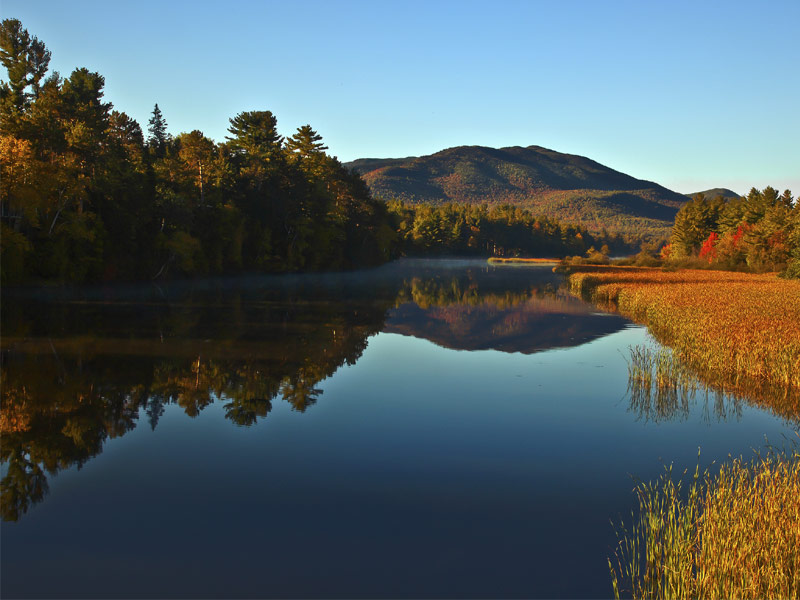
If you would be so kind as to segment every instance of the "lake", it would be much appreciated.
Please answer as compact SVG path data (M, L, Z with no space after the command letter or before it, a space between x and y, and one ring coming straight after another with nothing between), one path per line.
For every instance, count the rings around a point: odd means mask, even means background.
M631 515L635 480L656 478L670 462L680 471L704 465L795 437L796 423L740 399L699 390L692 398L666 405L643 400L628 388L627 361L631 345L656 345L644 328L571 297L549 266L492 266L481 260L403 260L372 270L336 274L269 276L182 283L45 291L4 290L2 318L2 597L603 597L612 594L607 563L617 541L611 522Z

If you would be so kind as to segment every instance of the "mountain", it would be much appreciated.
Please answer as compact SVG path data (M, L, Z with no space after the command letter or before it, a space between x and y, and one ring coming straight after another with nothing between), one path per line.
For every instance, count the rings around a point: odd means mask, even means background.
M690 199L699 194L703 194L706 199L713 199L719 196L728 199L738 199L741 195L727 188L715 188L684 195Z
M668 233L677 210L688 198L652 182L638 179L612 169L585 157L561 153L538 146L495 148L476 146L461 146L440 151L432 155L399 159L361 159L345 164L361 174L375 195L387 200L395 198L411 203L508 203L526 207L536 214L550 216L566 222L580 223L594 229L656 233Z

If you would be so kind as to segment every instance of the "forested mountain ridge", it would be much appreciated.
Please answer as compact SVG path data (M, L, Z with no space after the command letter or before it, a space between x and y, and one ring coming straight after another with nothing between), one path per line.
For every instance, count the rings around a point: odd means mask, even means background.
M538 146L495 148L477 146L462 146L443 150L432 155L402 159L361 159L344 164L361 174L375 196L385 199L400 199L410 203L428 203L513 204L528 208L535 214L581 224L596 229L634 232L657 231L661 233L667 232L678 209L686 201L686 197L653 182L637 179L582 156L561 153Z
M691 200L697 195L702 194L705 198L710 199L721 197L727 199L737 199L741 197L741 195L727 188L715 188L706 190L687 194L684 195Z

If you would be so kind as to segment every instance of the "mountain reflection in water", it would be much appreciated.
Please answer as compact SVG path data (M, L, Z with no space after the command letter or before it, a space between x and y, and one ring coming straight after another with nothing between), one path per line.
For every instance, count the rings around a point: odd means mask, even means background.
M528 354L553 348L576 346L620 330L628 321L616 315L597 313L592 307L560 290L548 286L521 291L492 292L480 293L478 286L462 289L457 279L437 285L435 280L423 280L416 278L404 286L398 296L398 306L389 311L384 331L426 339L444 347L459 350L495 350Z
M267 417L276 401L284 400L301 413L320 399L320 383L346 364L354 364L361 357L370 336L384 331L424 338L447 348L529 353L556 347L575 346L624 328L627 321L617 316L598 314L588 305L559 291L560 279L546 268L507 268L457 262L454 270L411 261L361 273L273 277L174 285L168 288L134 287L124 291L84 290L80 296L18 293L4 300L2 348L0 354L3 381L0 417L0 457L5 468L2 484L2 520L15 521L48 493L47 475L84 463L101 452L106 441L132 431L142 419L154 430L167 405L178 405L191 418L213 403L222 403L226 420L247 427Z

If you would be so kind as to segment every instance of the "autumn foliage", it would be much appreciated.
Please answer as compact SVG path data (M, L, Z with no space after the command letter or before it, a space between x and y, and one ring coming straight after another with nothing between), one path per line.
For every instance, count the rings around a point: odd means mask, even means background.
M800 277L800 206L788 189L781 194L773 188L768 187L763 190L751 189L747 196L736 199L727 199L720 196L710 199L700 194L681 208L676 217L669 245L662 250L662 257L669 263L680 265L692 264L692 259L714 268L758 272L779 271L790 277Z
M570 274L569 283L573 291L595 301L612 305L627 317L645 324L658 339L673 347L678 357L726 386L734 388L746 379L780 387L800 389L800 282L778 278L773 274L754 274L699 270L683 270L671 272L656 269L613 267L584 268Z

